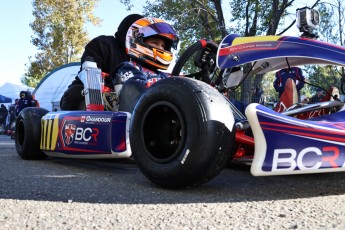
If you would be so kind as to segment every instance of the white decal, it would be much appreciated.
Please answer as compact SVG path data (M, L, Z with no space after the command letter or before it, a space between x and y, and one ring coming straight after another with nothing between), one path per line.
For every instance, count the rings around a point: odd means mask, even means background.
M86 119L87 122L111 122L111 118L97 117L95 117L87 116Z
M276 149L274 152L272 166L272 171L293 171L296 167L297 164L296 163L294 159L295 159L297 154L295 150L293 149ZM287 163L291 166L287 168L278 168L278 164L280 164L281 163ZM289 157L282 157L280 156L284 154L285 155L289 154Z

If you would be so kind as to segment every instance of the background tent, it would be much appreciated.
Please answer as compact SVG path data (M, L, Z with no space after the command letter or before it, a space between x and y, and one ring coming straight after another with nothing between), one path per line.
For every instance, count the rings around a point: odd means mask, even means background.
M12 99L4 96L2 95L0 95L0 103L11 103L12 101Z
M2 95L4 96L12 99L12 103L14 103L15 99L19 99L19 95L21 91L26 91L28 90L32 92L35 89L33 88L28 86L15 84L11 83L4 83L0 88L0 95Z
M35 98L39 103L41 108L44 108L52 112L54 109L60 110L60 105L59 107L60 100L63 94L68 87L75 78L78 73L80 69L80 62L73 62L59 67L53 70L44 77L37 86L32 94L36 97Z
M4 96L2 95L0 95L0 104L6 105L4 106L8 109L9 107L12 103L12 99Z

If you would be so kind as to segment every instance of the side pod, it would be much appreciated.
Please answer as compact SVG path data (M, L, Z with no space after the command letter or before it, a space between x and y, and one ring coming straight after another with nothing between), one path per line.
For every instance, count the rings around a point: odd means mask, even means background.
M131 118L131 114L126 112L112 112L106 111L102 112L98 111L63 111L61 112L54 112L48 113L41 119L41 138L40 149L46 154L50 156L73 158L101 159L104 158L127 158L131 156L131 150L129 140L129 126Z
M309 120L301 120L278 113L261 105L253 103L246 108L246 115L252 129L255 141L255 151L251 169L251 173L255 176L282 175L331 172L345 171L345 111L339 111L339 112L323 116L317 119Z

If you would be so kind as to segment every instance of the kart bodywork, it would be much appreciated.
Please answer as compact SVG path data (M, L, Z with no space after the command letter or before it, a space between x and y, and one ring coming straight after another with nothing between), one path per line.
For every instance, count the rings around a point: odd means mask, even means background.
M261 105L252 104L247 107L245 112L255 140L255 150L251 167L251 173L256 176L294 174L343 171L344 161L344 111L334 113L305 120L298 119L290 116L308 111L319 110L323 108L343 107L343 102L335 101L332 102L323 102L295 110L284 113L278 113ZM312 64L344 65L345 48L311 39L295 37L289 37L271 36L246 38L230 35L223 40L218 51L217 65L221 68L230 68L251 62L253 64L252 71L256 74L265 73L269 71L301 65ZM230 81L241 82L244 76L236 73L237 78Z
M219 90L215 84L180 76L161 80L149 87L140 98L132 112L94 111L68 111L50 112L36 108L27 108L22 111L17 120L15 136L17 152L24 159L41 159L49 156L96 159L101 158L126 158L133 156L144 175L158 185L170 188L177 188L204 183L215 177L233 160L251 159L251 173L256 176L329 172L344 171L345 153L345 132L343 102L339 101L327 102L311 105L282 113L278 113L259 104L250 104L243 115ZM249 37L240 37L236 35L229 35L222 41L217 50L209 47L210 41L200 40L191 51L207 50L214 55L217 66L221 71L220 79L228 88L241 84L244 78L291 66L311 64L321 64L345 66L345 49L339 46L307 38L279 36ZM294 115L317 109L326 109L337 107L337 112L308 119L299 119ZM237 67L251 63L251 69L246 72ZM249 129L253 135L247 135Z
M130 158L131 152L129 141L129 127L131 114L124 112L119 112L115 113L108 111L80 111L78 112L55 112L49 113L42 117L40 149L50 156L77 158L94 158L98 159L105 158Z

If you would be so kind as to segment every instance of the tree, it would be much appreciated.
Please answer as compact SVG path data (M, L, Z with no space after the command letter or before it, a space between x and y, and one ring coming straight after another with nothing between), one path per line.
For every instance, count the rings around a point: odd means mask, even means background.
M329 65L325 66L316 66L312 65L314 66L307 66L306 72L308 73L308 78L311 84L319 86L327 90L332 86L338 85L339 79L339 75L338 75L334 66ZM317 89L316 87L311 86L310 89L311 94L312 94L316 93Z
M345 22L344 20L345 14L345 8L344 3L340 0L335 0L331 1L318 1L316 6L320 14L320 25L318 31L319 39L328 42L341 45L343 47L344 43L343 39L344 35L343 27ZM344 67L338 67L331 65L326 65L322 66L318 65L311 65L305 67L305 72L308 77L308 81L313 85L307 85L306 85L302 91L303 94L307 96L311 96L316 93L317 87L313 86L314 85L319 86L327 90L332 86L339 86L339 80L345 78L344 71Z
M278 28L286 26L280 22L288 15L287 10L290 6L292 6L295 0L273 0L269 1L265 0L230 0L230 5L233 10L232 13L232 17L230 21L237 25L235 28L235 32L243 35L244 36L253 36L266 34L267 35L276 35Z
M341 0L334 0L330 1L323 1L319 4L321 16L320 31L320 37L326 41L344 46L344 38L345 34L344 30L345 22L345 3ZM319 82L325 83L332 82L336 87L341 79L342 85L345 81L345 71L344 67L326 66L323 72L323 76L332 80L323 80ZM321 85L324 87L330 87L325 85ZM343 89L342 92L343 94L345 89ZM316 72L315 68L313 72Z
M87 33L84 28L85 22L90 22L94 25L98 25L100 23L100 19L94 16L92 12L98 0L62 0L58 1L50 0L34 0L32 4L34 20L30 25L34 33L31 43L36 46L38 51L34 58L30 56L29 58L29 62L23 83L33 87L51 70L62 65L79 60L84 47L88 41Z
M217 0L195 0L189 1L185 0L181 1L163 0L154 2L147 0L145 5L143 14L146 16L150 16L164 19L170 22L174 27L178 33L180 38L180 50L183 51L192 44L201 38L213 40L220 42L221 40L227 33L225 26L222 9L220 5L221 1Z

